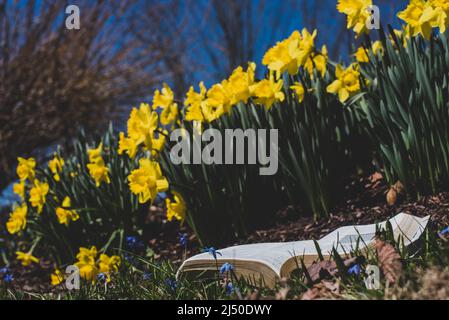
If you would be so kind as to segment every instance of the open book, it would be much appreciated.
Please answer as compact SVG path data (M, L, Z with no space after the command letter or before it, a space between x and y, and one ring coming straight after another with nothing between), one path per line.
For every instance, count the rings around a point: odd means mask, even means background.
M277 278L288 277L295 270L302 259L307 267L319 260L316 246L313 240L280 243L263 243L234 246L217 251L217 261L208 253L198 254L186 260L178 271L178 275L182 272L199 272L216 271L224 263L228 262L234 266L234 271L237 276L258 282L263 281L266 286L274 286ZM374 243L376 231L385 229L387 221L377 224L341 227L317 241L324 257L329 257L334 247L340 255L344 256L354 250L357 246L359 250L368 250ZM406 247L419 239L428 223L429 217L421 218L401 213L389 220L396 240L400 239Z

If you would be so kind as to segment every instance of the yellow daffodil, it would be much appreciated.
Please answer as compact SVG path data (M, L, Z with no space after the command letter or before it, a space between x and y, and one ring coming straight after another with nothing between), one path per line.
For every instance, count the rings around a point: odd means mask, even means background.
M203 122L205 119L202 110L202 106L205 102L206 98L207 90L203 82L200 82L199 86L200 88L200 92L196 93L192 85L186 95L186 98L184 103L186 107L186 111L185 118L186 121L196 121Z
M64 160L60 157L56 155L55 155L53 159L49 161L49 165L48 163L49 168L53 175L54 180L57 182L61 181L60 180L60 175L59 175L62 171L64 164Z
M309 75L313 78L314 74L314 66L316 69L323 78L325 74L327 69L328 56L328 52L327 47L323 44L321 51L321 52L316 53L312 53L307 60L304 66L304 68L308 71Z
M312 52L314 47L314 40L317 34L316 29L311 35L307 29L303 29L301 34L299 31L294 31L289 38L277 43L276 45L267 51L263 58L262 63L267 66L270 70L275 72L279 76L286 71L291 75L294 75L298 73L299 66L304 65Z
M166 84L164 82L162 90L156 90L153 97L153 110L155 110L159 108L165 109L171 106L174 102L174 94L170 87Z
M73 210L70 210L71 206L71 200L69 197L65 197L63 201L62 206L57 208L56 210L56 214L58 218L59 223L68 226L69 222L72 221L76 221L80 218L77 212Z
M249 87L254 84L256 64L251 61L248 65L247 71L245 72L242 67L236 68L231 75L228 80L228 89L230 93L231 97L231 104L234 105L238 104L239 102L243 102L246 104L251 95L250 92Z
M79 263L86 264L95 264L95 260L98 253L97 249L95 246L91 246L91 248L80 247L79 250L79 252L76 257L77 258Z
M297 82L295 82L290 88L294 91L300 103L301 102L304 100L304 95L305 91L303 85L301 83Z
M24 180L17 183L16 182L13 186L13 192L18 195L21 199L22 201L25 200L25 193L26 189L25 186L25 182Z
M369 61L368 51L363 47L359 47L354 55L356 59L359 63L368 63ZM374 55L383 54L384 49L381 41L376 41L372 44L371 49Z
M55 269L55 270L51 275L51 284L52 286L56 286L60 284L64 281L64 276L60 269Z
M372 45L372 50L375 55L381 54L382 55L384 51L383 45L381 41L377 40L379 41L375 41Z
M98 161L102 159L102 153L103 145L101 142L98 147L93 149L89 149L87 152L88 154L89 162L93 163Z
M121 258L118 256L114 255L110 257L109 256L105 254L101 254L100 256L98 266L99 264L99 271L100 273L109 274L113 272L117 272L119 267L121 263Z
M131 159L134 159L136 155L138 150L138 146L135 142L135 141L130 138L126 138L124 133L120 131L119 138L119 144L118 155L122 155L125 151Z
M94 179L95 182L97 187L100 187L101 183L103 183L110 184L109 169L104 163L105 162L101 159L100 159L96 162L87 164L87 167L89 171L90 176Z
M268 109L270 109L274 103L284 101L285 97L284 93L282 92L283 84L283 80L275 81L273 74L271 72L269 79L264 79L250 87L251 93L254 98L255 102L265 106Z
M133 194L138 195L139 201L141 203L145 203L153 199L157 196L157 193L167 191L169 186L166 178L162 176L161 170L159 165L157 162L151 161L148 159L139 159L139 168L132 171L128 178L130 189Z
M444 18L442 21L442 15L438 14L443 10L438 10L433 7L430 1L418 0L411 0L409 4L405 10L398 13L398 17L407 23L410 29L412 36L416 36L420 34L426 39L430 38L433 27L440 26L440 28L445 29Z
M81 278L90 281L95 281L98 273L98 269L96 265L97 248L93 245L90 249L82 247L79 250L79 252L76 257L79 260L75 264L79 269Z
M100 144L98 148L88 150L88 154L90 163L86 164L89 171L90 176L94 179L97 187L100 187L101 183L104 182L108 184L110 183L109 172L109 168L106 166L102 157L102 144Z
M225 113L229 113L231 110L231 93L229 89L228 81L224 79L221 83L213 85L209 90L207 94L207 99L205 104L205 108L203 108L203 112L205 117L208 122L211 122L221 116Z
M223 106L221 105L217 105L219 106L209 104L206 102L202 107L202 112L204 115L205 120L210 123L219 118L223 115L225 114L225 110Z
M179 113L178 106L176 103L172 103L172 104L163 109L160 115L160 121L162 125L166 126L174 124L177 121Z
M49 185L45 182L41 182L37 180L35 180L33 186L30 191L30 196L29 200L31 204L31 206L37 208L38 213L42 213L43 207L46 202L46 195L48 194L49 190Z
M366 23L370 17L370 13L368 9L372 4L372 0L339 0L337 6L337 10L341 13L347 15L347 28L352 29L356 33L356 37L363 33L368 33L369 31L366 25Z
M441 33L444 33L449 25L449 1L447 0L430 0L430 2L432 6L435 10L435 14L436 16L434 20L434 24L433 27L439 27Z
M360 75L357 64L351 64L347 69L343 69L341 65L337 65L336 70L336 80L331 84L327 88L327 92L339 95L339 100L343 103L352 96L360 91Z
M185 218L185 216L187 208L184 200L180 194L174 191L172 191L173 198L173 202L172 200L168 198L166 199L167 215L167 220L171 222L174 218L175 219L179 221L183 221Z
M161 134L161 132L157 133L157 138L155 137L153 137L153 144L152 155L155 156L163 150L165 145L166 139L167 134L168 136L168 131L164 130Z
M317 30L314 30L312 34L305 28L304 28L301 33L301 40L299 44L299 51L298 62L300 66L304 65L309 58L314 48L314 41L316 37L317 33Z
M20 261L21 261L22 266L26 266L25 267L30 265L33 263L39 263L39 259L35 257L30 253L20 252L22 251L17 251L16 254L17 259Z
M369 62L368 51L363 47L359 47L354 55L356 59L359 63L367 63Z
M25 229L27 221L27 211L28 209L25 203L20 206L17 206L10 215L9 219L6 224L7 229L10 234L15 234Z
M158 116L157 112L152 112L150 106L147 104L141 104L139 109L133 108L131 112L130 117L127 124L128 136L137 146L144 144L146 150L151 150L151 139L153 132L157 129L158 123Z
M36 162L34 158L25 159L20 157L18 159L17 174L20 180L23 181L27 180L27 179L31 181L34 179L35 173Z
M273 71L277 73L278 75L284 73L286 70L291 76L297 74L299 67L299 63L298 59L299 53L299 43L301 39L300 33L296 30L291 34L289 38L277 43L274 47L270 48L265 54L262 61L262 64L268 66L268 69Z

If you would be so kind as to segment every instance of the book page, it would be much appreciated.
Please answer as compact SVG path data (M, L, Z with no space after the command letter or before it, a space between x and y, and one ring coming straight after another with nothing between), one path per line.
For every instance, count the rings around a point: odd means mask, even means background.
M300 241L298 242L274 243L266 243L242 245L231 247L225 249L217 250L217 261L219 264L223 261L254 261L263 263L271 268L278 275L284 262L294 256L300 255L304 253L315 252L313 241ZM214 261L213 257L208 253L201 253L187 260L190 262L197 260L209 260Z
M318 241L323 254L329 254L332 250L332 248L336 248L338 253L342 254L350 252L355 249L357 242L360 250L369 245L374 241L377 228L385 230L387 222L385 221L377 224L353 226L348 226L340 228L332 232ZM401 213L389 220L393 229L393 232L396 240L403 239L405 247L417 240L424 231L430 217L420 218L409 215L407 214Z

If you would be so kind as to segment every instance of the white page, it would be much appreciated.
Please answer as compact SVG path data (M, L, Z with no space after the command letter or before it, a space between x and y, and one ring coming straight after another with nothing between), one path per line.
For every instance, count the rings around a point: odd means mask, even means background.
M275 272L279 273L283 264L292 257L296 255L301 255L304 253L316 253L314 246L313 241L296 241L298 242L274 243L262 243L256 244L240 245L223 249L217 250L217 259L218 263L223 260L240 260L261 262L271 267ZM191 258L187 261L204 260L213 260L212 254L205 252L207 253L202 253Z
M332 232L318 241L318 242L323 253L329 253L335 247L340 254L344 253L348 253L355 249L359 238L359 249L361 249L373 242L376 231L376 226L381 229L386 229L386 221L377 224L342 227ZM389 220L397 241L401 235L403 237L405 246L407 246L419 239L419 238L424 231L430 217L420 218L406 214L401 213Z

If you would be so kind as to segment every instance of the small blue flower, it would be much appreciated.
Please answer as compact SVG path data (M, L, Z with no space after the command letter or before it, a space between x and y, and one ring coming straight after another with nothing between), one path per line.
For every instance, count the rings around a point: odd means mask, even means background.
M99 275L98 273L97 279L101 282L106 282L107 280L107 275L104 273L100 273Z
M129 236L127 237L126 238L126 243L127 247L131 250L139 250L145 248L144 243L135 236Z
M234 269L233 265L228 263L224 263L220 269L220 273L223 274L234 270Z
M9 268L8 267L4 267L0 269L0 274L5 274L9 273Z
M440 236L449 235L449 226L447 227L441 231L439 233Z
M158 204L164 202L167 197L167 193L165 192L161 192L159 193L158 193L154 201L155 204Z
M359 264L354 264L353 266L348 269L348 274L353 275L359 276L358 275L360 274L361 270L361 268Z
M14 279L13 275L11 274L5 274L4 278L3 276L3 281L6 283L11 283Z
M167 286L171 291L175 292L177 288L177 284L176 280L171 279L167 279L165 282Z
M207 247L203 249L203 252L207 252L213 256L216 261L217 259L217 255L218 255L222 256L223 255L219 252L213 247L207 248Z
M126 242L128 247L132 247L136 244L138 240L137 241L137 237L133 236L127 236L126 238Z
M143 278L143 280L147 281L151 279L152 275L150 272L144 272L142 276Z
M230 282L228 282L225 287L226 291L226 293L227 295L231 295L235 290L235 289L234 285Z
M184 234L179 233L179 241L180 245L184 247L187 246L188 240L188 235L184 233Z

